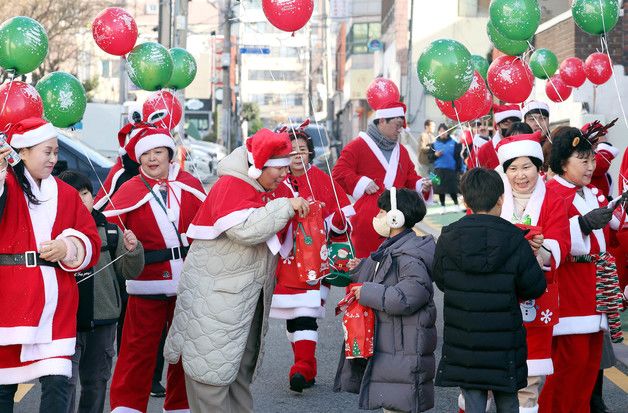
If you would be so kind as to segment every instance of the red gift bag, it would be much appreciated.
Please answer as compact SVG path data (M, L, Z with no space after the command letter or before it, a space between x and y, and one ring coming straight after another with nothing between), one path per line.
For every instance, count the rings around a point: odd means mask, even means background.
M542 235L542 227L523 224L515 224L518 228L522 229L525 233L525 239L527 240L531 240L534 236L538 235Z
M336 315L343 311L345 312L342 324L344 332L345 344L345 356L347 359L360 358L370 358L373 354L373 346L375 317L374 312L371 308L361 305L358 301L353 293L349 293L338 304L336 308ZM360 284L350 284L349 288Z
M278 265L278 277L284 286L296 288L305 288L316 284L323 278L329 275L329 266L327 240L320 202L310 203L310 210L307 216L303 218L296 216L292 225L293 241L293 251L287 259L281 259Z

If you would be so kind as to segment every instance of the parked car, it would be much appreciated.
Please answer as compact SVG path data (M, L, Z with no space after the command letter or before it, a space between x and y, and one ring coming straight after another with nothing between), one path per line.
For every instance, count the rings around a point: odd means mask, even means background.
M58 135L59 152L58 161L53 171L53 175L57 175L64 170L68 169L77 170L88 176L92 184L94 192L97 193L101 186L100 182L104 182L107 176L109 171L114 164L111 160L105 157L83 142L72 138L62 134Z
M334 166L336 159L335 153L331 150L331 146L329 140L330 137L324 126L315 124L310 124L305 127L305 131L311 138L314 144L314 149L315 153L314 157L313 164L325 172L329 174L328 165L330 170ZM300 125L292 125L292 127L297 127Z
M204 183L208 182L211 177L216 175L218 162L226 156L226 147L215 143L203 141L188 137L182 141L186 151L186 157L185 166L186 170L194 175Z

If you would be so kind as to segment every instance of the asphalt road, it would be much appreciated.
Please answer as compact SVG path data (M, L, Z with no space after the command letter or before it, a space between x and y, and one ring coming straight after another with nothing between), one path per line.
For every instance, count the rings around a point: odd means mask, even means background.
M305 390L301 395L288 390L288 373L293 357L284 330L284 322L271 319L269 332L267 336L267 349L262 368L253 386L255 412L272 413L339 413L358 412L356 394L333 393L333 381L341 352L342 331L340 325L340 317L334 317L333 310L334 305L342 296L342 289L334 288L329 298L326 318L319 321L318 371L317 383L313 388ZM619 373L618 383L624 383L624 390L606 378L604 386L605 401L613 413L625 413L628 405L626 369ZM458 390L451 388L436 388L436 405L432 412L457 412L456 402ZM39 386L35 381L33 386L16 406L15 413L30 413L38 411L40 392ZM436 359L440 358L440 343L442 343L442 294L436 289L435 301L439 310L438 323L439 347ZM148 413L162 412L163 399L151 398ZM110 412L108 404L104 412Z

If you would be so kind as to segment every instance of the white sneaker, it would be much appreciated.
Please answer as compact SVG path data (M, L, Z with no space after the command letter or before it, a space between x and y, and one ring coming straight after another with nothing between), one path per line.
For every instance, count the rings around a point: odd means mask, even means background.
M445 206L441 206L440 213L440 215L442 215L448 212L447 209L447 207Z
M457 207L459 212L466 212L467 208L462 204L459 204Z

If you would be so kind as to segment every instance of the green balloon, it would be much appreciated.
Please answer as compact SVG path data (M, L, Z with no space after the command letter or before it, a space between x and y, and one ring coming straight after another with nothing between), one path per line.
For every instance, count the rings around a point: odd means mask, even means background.
M496 29L508 39L515 40L524 41L531 38L535 33L540 23L541 15L538 0L492 0L489 9L490 19L494 24Z
M474 67L474 69L478 71L482 77L482 78L486 80L488 68L489 68L489 64L486 58L483 57L478 55L471 55L471 60L472 64Z
M523 54L528 48L528 42L526 41L511 40L507 38L498 31L490 20L489 20L487 24L487 33L490 40L494 47L500 51L506 54L511 56L515 56Z
M192 83L196 75L197 69L197 65L193 56L186 50L182 48L173 48L169 50L174 64L172 74L166 87L173 89L183 89Z
M173 69L173 60L169 52L165 47L158 43L152 42L148 42L135 46L127 56L127 64L126 66L129 77L134 84L143 90L152 91L159 90L167 85L172 75Z
M28 17L18 16L7 20L0 25L0 66L7 70L13 70L18 75L29 73L42 64L48 52L48 38L45 30L41 24L35 20Z
M620 2L616 0L574 0L572 7L572 16L577 25L584 31L593 35L601 35L610 32L614 27L618 21L620 12Z
M529 65L534 76L540 79L548 79L555 73L558 67L558 62L555 54L548 49L541 48L534 51L530 58Z
M36 85L36 89L41 97L43 102L44 112L44 118L53 124L54 126L62 128L69 127L80 121L84 114L86 106L86 94L82 85L78 79L70 74L65 72L53 72L40 79Z
M418 77L428 93L437 98L444 101L454 101L465 93L468 89L473 79L474 72L474 68L471 62L471 55L464 45L454 40L448 39L439 39L431 43L423 52L419 58L417 65Z

